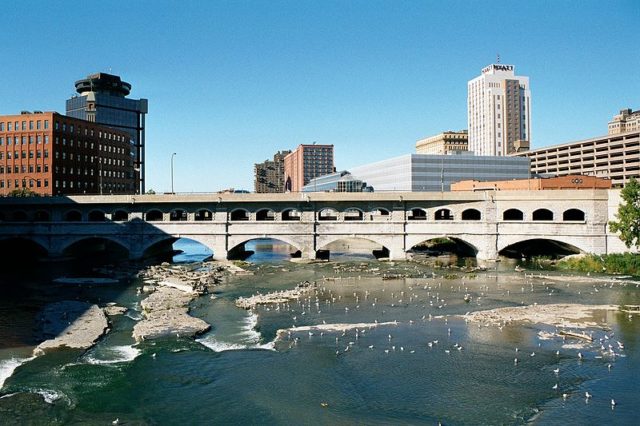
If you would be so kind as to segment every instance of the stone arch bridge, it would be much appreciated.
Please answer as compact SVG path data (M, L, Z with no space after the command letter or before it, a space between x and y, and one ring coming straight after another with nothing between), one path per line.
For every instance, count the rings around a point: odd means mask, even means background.
M224 259L243 248L245 242L260 238L275 238L296 247L304 258L315 258L319 251L334 241L350 238L361 238L377 243L391 260L405 259L408 251L417 244L437 237L447 237L465 244L481 259L495 259L500 251L514 244L536 239L550 240L573 247L581 251L600 254L626 251L618 237L608 231L607 222L614 218L620 198L618 190L550 190L546 191L497 191L426 193L298 193L276 194L203 194L10 198L0 199L0 245L16 239L30 240L52 257L63 255L68 248L81 241L95 239L110 241L125 248L132 259L141 258L155 248L181 237L195 240L210 248L217 259Z

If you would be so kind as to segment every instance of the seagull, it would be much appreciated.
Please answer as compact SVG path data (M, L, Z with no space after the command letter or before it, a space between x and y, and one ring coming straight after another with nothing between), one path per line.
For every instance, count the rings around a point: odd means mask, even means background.
M556 375L559 374L559 370L560 372L559 368L554 369L553 371Z
M514 360L514 364L518 365L516 364L518 364L518 360L516 357Z
M558 384L556 383L552 388L553 390L557 390L558 388Z
M592 394L591 394L587 391L586 390L585 395L586 399L588 399L592 398Z
M583 354L582 356L581 352L578 352L578 357L579 359L583 359Z
M564 393L562 394L563 400L566 400L568 398L568 394L566 393Z
M112 425L116 425L119 424L119 418L116 418L113 422L112 420Z
M613 399L611 399L611 405L612 409L617 405L615 400Z

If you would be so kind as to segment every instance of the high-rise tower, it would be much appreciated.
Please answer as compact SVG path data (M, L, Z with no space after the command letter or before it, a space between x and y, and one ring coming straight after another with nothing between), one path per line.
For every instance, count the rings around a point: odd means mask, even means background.
M66 101L66 115L104 125L125 131L131 136L131 140L134 146L134 173L139 174L139 193L145 193L145 116L148 111L148 99L133 99L127 98L131 90L131 84L125 82L118 76L105 73L96 73L76 82L75 87L78 94Z
M481 75L468 82L468 149L478 155L505 155L528 150L531 139L531 112L530 108L531 98L528 77L515 75L513 65L499 64L492 64L482 69Z

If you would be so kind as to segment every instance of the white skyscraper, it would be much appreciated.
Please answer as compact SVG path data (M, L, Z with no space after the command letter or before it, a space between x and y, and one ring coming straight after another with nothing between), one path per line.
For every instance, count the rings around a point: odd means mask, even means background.
M492 64L482 69L482 75L468 82L468 149L478 155L486 155L493 156L510 154L516 152L528 150L531 139L530 125L531 121L529 78L515 75L513 65L499 64Z

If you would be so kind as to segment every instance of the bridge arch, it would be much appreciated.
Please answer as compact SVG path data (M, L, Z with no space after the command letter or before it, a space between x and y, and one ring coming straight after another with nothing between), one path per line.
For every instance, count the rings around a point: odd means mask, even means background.
M88 217L88 221L91 222L104 222L106 219L106 215L104 211L100 210L93 210L89 212Z
M169 221L187 221L188 219L188 214L186 210L181 208L177 208L172 210L171 209L169 216Z
M552 221L554 217L554 215L552 211L548 209L544 208L540 208L533 211L532 216L532 220L535 221Z
M503 222L504 221L523 221L524 219L524 213L520 210L515 208L512 208L505 210L502 215Z
M274 221L276 217L274 210L268 208L264 208L259 210L256 212L256 221Z
M461 216L461 220L466 221L479 221L482 219L482 215L480 211L476 209L471 208L463 211L462 210Z
M65 212L63 219L64 221L69 222L78 222L82 221L82 213L78 210L68 210L70 211Z
M300 221L301 219L301 215L302 215L301 211L294 208L289 208L284 210L283 210L281 214L281 220L284 221Z
M248 221L250 218L250 214L248 210L241 208L236 208L230 212L229 219L231 221Z
M360 221L364 220L364 211L360 209L353 207L351 207L344 210L343 215L345 221Z
M519 258L540 255L560 257L570 254L576 254L590 251L585 241L579 241L578 238L572 237L554 236L550 238L542 236L514 236L510 238L503 238L499 240L498 249L498 254L503 256Z
M318 221L337 221L338 219L338 214L339 214L337 210L331 207L326 207L318 211Z
M123 210L117 210L112 213L112 220L115 221L119 221L124 222L129 220L129 215L127 211Z
M585 221L585 212L579 209L573 208L571 209L565 210L563 213L563 221L581 221L579 222Z
M446 208L442 208L435 211L434 216L434 220L439 221L450 221L454 220L454 216L452 211L450 209Z
M366 241L380 247L379 249L373 249L371 255L377 258L382 257L389 257L389 253L393 246L393 242L384 238L385 237L371 235L361 236L335 235L325 235L323 236L319 236L317 243L317 255L322 258L326 251L327 253L329 247L334 244L342 241L345 242L353 240L358 241Z
M266 234L264 235L242 235L230 237L228 241L228 253L231 258L235 252L236 253L243 251L245 244L251 241L258 240L268 240L266 239L276 240L294 247L297 252L303 253L306 245L302 242L288 236L278 235L270 235ZM214 254L215 256L215 249Z
M427 213L425 209L421 208L412 208L409 212L408 216L407 217L408 220L426 220L427 218Z
M153 209L146 211L144 214L144 220L150 222L159 221L163 221L163 212L157 209Z
M197 210L196 211L194 215L194 220L197 221L212 221L213 219L213 213L210 209L202 208Z
M439 235L424 235L420 237L413 237L415 238L407 243L408 251L413 251L418 250L420 246L426 247L433 242L447 246L444 241L448 240L454 243L455 247L453 246L449 247L449 250L444 250L446 251L458 253L467 256L475 256L479 253L477 242L470 242L468 238L464 238L459 236Z
M80 236L82 237L68 238L60 248L60 253L77 257L89 257L93 254L98 253L102 255L106 254L111 257L125 258L129 257L130 249L127 242L123 241L116 237L110 236L102 236L98 237L92 236Z

